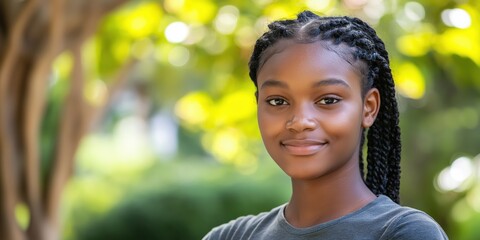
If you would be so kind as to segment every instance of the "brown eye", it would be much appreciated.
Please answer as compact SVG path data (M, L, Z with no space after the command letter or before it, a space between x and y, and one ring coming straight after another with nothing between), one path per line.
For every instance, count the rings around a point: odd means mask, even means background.
M320 104L325 105L327 105L334 104L340 101L340 99L331 97L326 97L328 98L324 98L317 102Z
M281 98L273 98L275 99L271 99L267 100L267 103L273 106L286 105L288 104L287 101Z

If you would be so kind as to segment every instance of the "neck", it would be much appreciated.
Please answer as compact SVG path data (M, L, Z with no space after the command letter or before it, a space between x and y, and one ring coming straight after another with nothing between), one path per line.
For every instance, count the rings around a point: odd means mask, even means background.
M320 178L312 180L304 180L292 179L292 186L293 190L291 199L285 211L285 217L290 224L296 227L307 227L339 218L359 209L375 199L376 197L368 188L365 184L361 176L357 165L350 167L343 171L330 175L323 176Z

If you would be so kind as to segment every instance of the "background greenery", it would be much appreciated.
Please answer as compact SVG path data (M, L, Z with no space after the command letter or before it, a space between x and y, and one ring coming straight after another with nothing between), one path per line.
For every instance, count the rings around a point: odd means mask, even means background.
M300 10L309 9L325 15L347 14L359 17L372 24L386 44L389 51L400 104L403 147L401 203L426 211L442 225L451 239L480 239L480 207L480 159L479 155L480 81L480 2L463 0L452 1L314 0L299 1L247 0L175 0L153 1L142 0L130 2L106 17L96 35L84 45L88 78L84 94L91 103L102 103L108 94L105 79L132 58L138 61L130 75L127 83L113 99L108 110L89 135L84 138L78 151L75 172L64 195L62 211L64 239L199 239L214 226L239 216L268 210L288 200L290 186L288 180L271 161L262 146L255 118L254 88L248 77L247 64L254 42L270 21L280 18L293 18ZM56 122L62 97L66 94L72 59L68 52L57 58L53 67L54 72L49 88L49 103L42 130L42 149L49 149L53 145L47 140L56 133ZM29 215L18 208L20 222Z

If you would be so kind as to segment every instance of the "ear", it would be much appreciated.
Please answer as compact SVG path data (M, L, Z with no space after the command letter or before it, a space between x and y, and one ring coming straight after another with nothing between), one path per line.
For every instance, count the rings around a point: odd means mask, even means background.
M365 94L364 103L364 107L362 124L363 128L368 128L373 125L378 114L380 107L381 102L380 99L380 94L377 88L372 88Z

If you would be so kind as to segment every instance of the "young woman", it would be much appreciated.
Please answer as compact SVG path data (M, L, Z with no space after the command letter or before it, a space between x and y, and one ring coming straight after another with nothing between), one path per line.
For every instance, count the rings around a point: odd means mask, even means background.
M400 151L401 147L397 105L387 51L374 30L360 19L347 17L320 17L308 11L299 14L297 19L277 21L270 24L267 32L257 40L249 65L251 78L257 88L258 116L259 127L265 147L272 158L291 179L293 191L289 202L270 211L254 216L242 217L213 229L203 239L417 239L448 239L441 227L424 212L399 205ZM362 154L365 131L368 145L365 170Z

